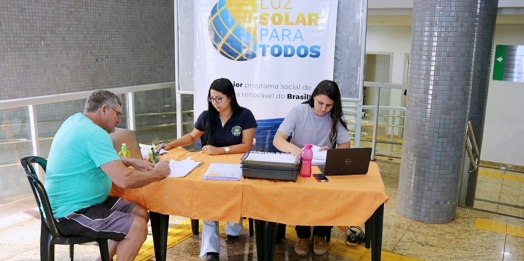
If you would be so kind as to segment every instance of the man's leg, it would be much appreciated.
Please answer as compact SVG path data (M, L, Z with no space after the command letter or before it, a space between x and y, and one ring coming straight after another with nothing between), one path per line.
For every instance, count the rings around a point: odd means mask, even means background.
M145 220L146 220L146 227L149 220L149 212L144 208L141 206L137 205L131 210L131 214L132 214ZM111 257L112 259L117 252L117 248L119 244L119 242L112 240L108 240L108 245L110 258ZM96 259L98 261L102 259L99 257ZM146 230L146 234L147 236L147 232Z
M127 260L131 261L135 259L140 248L146 239L148 230L147 229L147 222L144 218L139 216L135 216L135 218L133 222L130 230L127 235L123 240L118 243L117 252L117 261L127 261Z
M64 236L77 235L83 235L95 238L105 238L109 239L110 257L114 257L115 249L119 255L117 260L133 260L138 252L141 245L144 242L147 235L147 221L144 217L146 214L144 209L140 207L135 210L136 204L125 200L114 197L108 197L104 202L84 209L81 209L62 218L57 218L57 226L59 230ZM125 251L120 250L122 244Z

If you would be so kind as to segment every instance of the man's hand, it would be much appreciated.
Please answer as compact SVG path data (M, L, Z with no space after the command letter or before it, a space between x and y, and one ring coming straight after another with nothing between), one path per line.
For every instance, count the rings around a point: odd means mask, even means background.
M121 157L121 160L123 164L127 167L131 166L136 170L144 171L148 171L153 170L154 164L151 163L145 160L140 160L138 159Z
M144 171L148 171L153 170L154 166L155 165L145 160L135 160L131 162L134 169Z
M171 172L170 169L168 161L159 161L154 167L154 171L158 172L160 177L159 179L163 179L169 176Z

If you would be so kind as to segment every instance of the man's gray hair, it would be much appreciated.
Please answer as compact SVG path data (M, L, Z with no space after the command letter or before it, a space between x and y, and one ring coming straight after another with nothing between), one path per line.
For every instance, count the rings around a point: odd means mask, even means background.
M118 103L118 105L122 105L120 98L115 94L109 91L105 90L95 90L89 97L86 101L84 112L94 112L96 111L105 104L107 104L110 108L114 109Z

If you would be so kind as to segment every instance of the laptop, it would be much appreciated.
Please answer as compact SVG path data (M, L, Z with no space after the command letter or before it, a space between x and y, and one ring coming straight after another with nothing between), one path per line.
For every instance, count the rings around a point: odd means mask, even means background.
M370 148L341 148L337 149L329 149L327 152L326 161L325 165L318 165L324 175L347 175L366 174L368 171L372 149Z
M121 149L122 143L126 143L127 148L130 152L130 157L137 159L142 159L142 153L141 153L137 137L135 131L127 129L117 127L113 133L109 133L114 147L118 153Z

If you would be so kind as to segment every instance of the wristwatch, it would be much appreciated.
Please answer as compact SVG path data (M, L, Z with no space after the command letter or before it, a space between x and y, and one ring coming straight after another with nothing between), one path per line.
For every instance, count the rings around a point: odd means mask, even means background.
M230 149L227 145L225 148L224 146L224 150L226 153L227 155L230 151Z

